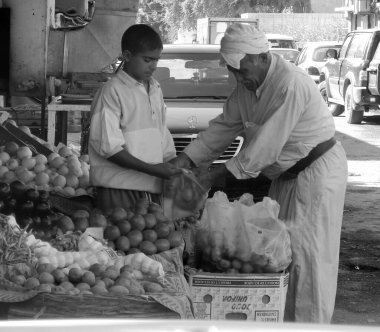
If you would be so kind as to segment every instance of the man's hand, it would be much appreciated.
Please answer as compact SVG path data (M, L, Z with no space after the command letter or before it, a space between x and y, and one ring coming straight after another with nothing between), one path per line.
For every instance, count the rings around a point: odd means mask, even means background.
M228 171L224 164L208 169L209 168L201 168L193 169L193 171L199 182L207 191L209 189L217 182L218 178L226 175Z
M170 160L169 163L170 163L178 167L179 168L183 168L190 169L194 167L195 166L191 159L184 153L180 153L178 156Z
M161 178L167 179L171 179L169 178L174 175L181 174L182 172L181 168L180 168L175 165L168 162L169 163L164 163L152 165L151 168L152 166L151 174Z

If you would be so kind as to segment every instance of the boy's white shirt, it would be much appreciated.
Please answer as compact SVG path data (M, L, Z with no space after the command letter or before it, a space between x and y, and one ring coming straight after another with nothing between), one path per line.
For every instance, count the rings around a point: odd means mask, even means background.
M96 93L91 106L91 121L89 147L90 165L90 179L92 185L110 188L147 191L153 193L160 193L162 189L162 180L156 177L130 169L123 168L106 159L125 148L132 155L145 162L154 164L161 163L175 157L176 153L172 137L166 126L166 108L159 83L155 79L150 79L150 90L148 94L143 84L138 82L122 70Z

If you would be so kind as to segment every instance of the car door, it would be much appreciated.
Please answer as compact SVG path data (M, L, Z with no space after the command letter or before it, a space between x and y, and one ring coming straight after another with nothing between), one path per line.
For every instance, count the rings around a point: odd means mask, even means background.
M358 73L361 69L363 64L363 59L366 53L368 43L372 36L372 32L358 32L360 33L355 33L351 41L347 50L346 55L342 62L341 69L339 77L339 96L344 97L345 80L349 76L349 73L355 73L356 78ZM353 81L353 74L350 80L352 85L356 85L361 83Z
M374 95L380 95L380 43L379 43L373 57L372 61L371 61L367 70L368 76L368 88L371 94Z
M328 87L329 93L332 98L340 99L342 98L339 93L339 78L341 70L342 63L344 60L349 46L353 36L353 32L346 37L339 52L337 61L325 64L328 71L328 76L325 78L328 78Z

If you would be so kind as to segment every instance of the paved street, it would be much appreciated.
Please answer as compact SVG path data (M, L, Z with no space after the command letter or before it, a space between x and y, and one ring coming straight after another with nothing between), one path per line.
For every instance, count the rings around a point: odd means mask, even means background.
M338 287L335 311L333 319L333 323L356 325L373 325L380 326L380 208L378 204L380 193L380 117L369 118L360 125L347 125L345 117L341 116L335 118L338 139L342 142L347 154L349 174L342 228Z

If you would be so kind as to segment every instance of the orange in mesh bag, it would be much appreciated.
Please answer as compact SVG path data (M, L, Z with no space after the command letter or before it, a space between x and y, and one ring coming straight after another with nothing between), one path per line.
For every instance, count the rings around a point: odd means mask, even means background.
M172 220L176 220L197 214L203 207L208 195L208 191L200 184L192 171L186 169L182 169L182 173L178 175L172 176L170 180L164 181L163 194L163 208L165 216Z
M256 272L278 272L286 269L291 262L291 245L290 236L284 222L278 218L280 207L278 203L268 197L264 197L263 202L254 203L250 194L244 194L240 199L242 216L245 226L250 246L250 262Z

